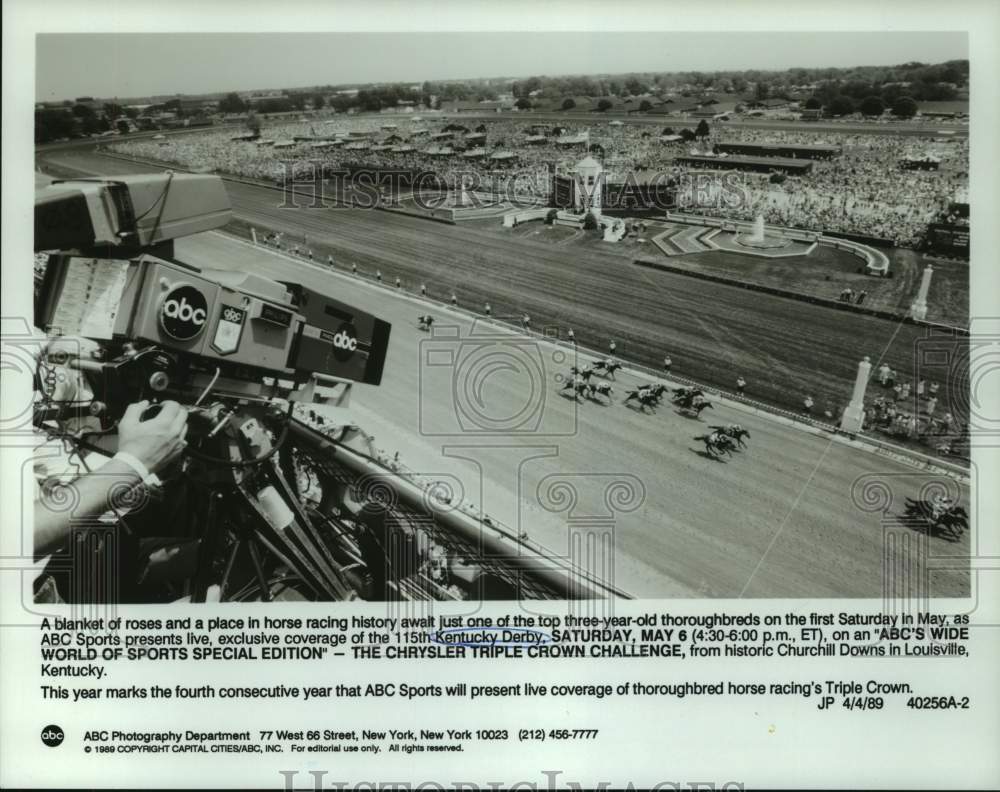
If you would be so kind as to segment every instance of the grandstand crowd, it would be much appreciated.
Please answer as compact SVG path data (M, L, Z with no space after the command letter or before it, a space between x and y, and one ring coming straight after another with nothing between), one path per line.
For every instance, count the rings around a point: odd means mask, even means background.
M156 139L125 140L109 145L111 151L128 156L173 163L188 169L223 172L246 178L281 182L290 175L300 180L353 165L431 173L451 185L463 174L475 172L482 188L534 199L548 199L552 173L568 173L588 151L602 162L608 181L624 179L630 173L647 180L653 174L675 179L681 187L677 199L682 208L725 219L751 220L763 213L769 224L881 238L903 247L917 247L928 223L948 215L948 209L968 187L968 140L957 138L945 141L883 134L765 130L728 123L712 123L708 137L688 142L644 124L585 126L581 124L540 125L518 120L471 121L442 118L386 124L380 117L344 118L325 123L297 122L266 126L257 140L222 130ZM681 154L711 154L714 144L724 142L839 146L843 154L828 160L814 160L810 172L774 180L766 173L740 173L741 197L739 201L701 200L694 205L684 186L690 171L674 161ZM909 170L899 167L902 159L928 157L940 163L935 170ZM719 156L718 172L727 172L726 158Z

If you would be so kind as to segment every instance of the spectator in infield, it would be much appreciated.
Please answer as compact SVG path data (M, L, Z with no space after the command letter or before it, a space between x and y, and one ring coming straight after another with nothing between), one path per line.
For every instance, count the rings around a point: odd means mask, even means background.
M615 355L617 347L616 342L612 339L609 343L609 353L612 357Z
M813 406L814 406L814 401L811 396L807 395L803 402L803 407L804 411L807 415L811 415Z
M738 376L736 383L737 393L741 396L743 396L745 391L746 383L745 379L741 376Z
M457 307L457 295L454 293L452 293L450 302L453 307Z
M523 319L522 319L525 330L530 331L531 329L531 319L528 314L524 314Z
M857 305L861 305L864 301L867 296L867 290L861 290L857 295L855 301Z
M882 387L886 387L891 373L890 367L885 362L878 368L878 379L879 383Z
M484 311L487 317L490 317L492 313L492 309L490 303L486 302L484 306Z
M332 256L332 254L328 254L328 257L327 262L329 267L333 268L334 266L334 260Z
M568 338L569 342L575 345L576 343L575 332L571 327L568 331Z
M663 366L665 374L669 375L671 371L672 364L672 360L669 355L665 355L663 361Z

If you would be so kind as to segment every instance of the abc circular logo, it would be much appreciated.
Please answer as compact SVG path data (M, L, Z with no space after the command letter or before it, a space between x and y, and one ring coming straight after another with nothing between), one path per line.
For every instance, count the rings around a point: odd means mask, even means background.
M47 725L42 731L40 736L43 743L49 747L58 747L64 740L65 736L63 730L58 725Z
M339 327L332 340L333 350L334 357L338 360L344 361L350 358L357 349L358 343L356 330L352 324L348 323L344 323Z
M170 290L165 297L161 306L159 321L162 330L173 339L180 341L188 341L194 339L203 331L207 318L207 301L203 294L191 285L179 285Z

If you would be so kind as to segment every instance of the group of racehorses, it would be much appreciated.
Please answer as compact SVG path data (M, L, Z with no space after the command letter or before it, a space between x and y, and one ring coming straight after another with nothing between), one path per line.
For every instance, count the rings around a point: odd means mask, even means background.
M586 365L570 367L570 377L561 385L560 391L571 391L574 400L578 402L582 398L597 401L604 399L610 404L614 390L608 379L615 379L615 374L624 365L611 357ZM693 438L704 442L707 455L714 459L720 459L746 447L745 439L750 437L750 433L737 423L724 426L711 426L712 432ZM681 387L672 390L671 401L681 413L697 417L706 409L713 409L712 403L706 399L702 391L695 387ZM663 383L643 385L627 391L623 403L630 406L634 402L640 411L653 411L656 406L660 405L668 389ZM431 315L421 315L417 319L419 330L430 331L435 320ZM603 381L591 382L594 375L600 375Z
M622 367L621 363L609 358L583 367L573 366L570 370L571 375L559 390L571 390L574 400L579 400L581 396L593 400L604 397L610 402L613 389L608 381L590 382L595 373L613 379L616 371ZM738 424L731 424L724 426L711 426L713 432L693 438L704 443L707 454L715 460L747 447L745 440L750 437L750 432ZM699 388L680 387L672 391L671 401L681 412L697 417L705 409L714 409ZM643 385L628 391L623 402L627 405L635 401L640 411L651 410L661 403L668 389L663 383Z
M622 363L608 358L583 367L572 366L570 370L571 375L562 386L560 390L571 390L575 401L581 397L597 401L599 397L604 397L610 402L613 388L609 382L591 382L592 375L597 374L614 379L615 372L622 368Z

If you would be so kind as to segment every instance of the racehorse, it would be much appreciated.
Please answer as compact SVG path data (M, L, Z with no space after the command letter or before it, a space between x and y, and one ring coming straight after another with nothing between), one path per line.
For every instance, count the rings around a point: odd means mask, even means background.
M589 382L590 378L594 373L594 368L588 365L581 368L573 365L570 370L574 376L582 378L585 382Z
M736 446L734 439L727 434L720 431L713 431L712 433L695 437L694 439L705 442L706 453L713 458L721 458L722 454L726 454L731 455Z
M417 317L418 329L425 331L429 331L434 323L434 318L430 315L422 315Z
M634 399L639 403L641 409L644 411L646 407L652 408L659 402L650 389L646 388L639 388L629 391L623 403L627 404Z
M699 416L702 411L707 408L714 409L712 403L700 397L700 401L697 400L693 402L691 406L684 409L694 412L695 416Z
M719 432L735 440L739 448L747 447L743 440L744 437L749 438L751 433L739 424L729 424L725 426L710 426L710 428Z
M561 386L560 391L565 390L572 389L574 400L578 401L581 396L588 397L591 386L582 377L576 377L567 381Z
M602 373L603 376L610 377L615 380L615 373L623 367L623 364L610 358L605 360L594 363L593 368L596 371Z
M683 387L674 389L672 399L673 403L687 409L691 408L695 399L703 396L703 392L697 388L692 388Z
M964 508L956 504L941 505L927 500L917 500L906 497L905 515L911 519L918 520L926 526L931 533L937 533L952 541L958 541L964 532L968 530L969 524L968 514Z
M594 400L598 395L607 397L610 402L613 391L612 386L608 383L604 382L593 384L587 383L587 397Z

